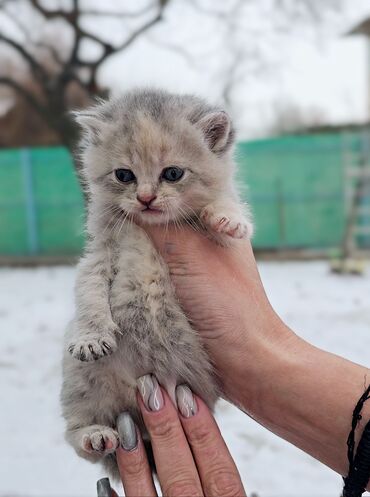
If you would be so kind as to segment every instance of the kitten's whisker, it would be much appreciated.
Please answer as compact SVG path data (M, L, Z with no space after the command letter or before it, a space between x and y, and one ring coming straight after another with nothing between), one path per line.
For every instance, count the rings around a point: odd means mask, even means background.
M171 214L170 210L170 206L168 202L167 201L164 205L166 213L166 218L165 231L165 235L168 235L169 227L169 223Z
M184 205L193 215L188 218L188 224L191 223L196 231L201 232L202 232L205 228L199 216L193 208L189 205L185 203Z
M97 219L101 220L111 214L114 219L118 213L122 212L122 209L118 206L110 206L106 208L97 215ZM108 224L110 221L111 220L108 220Z
M103 215L108 212L110 211L114 212L115 211L121 210L121 207L117 205L108 205L110 206L106 206L104 209L100 210L99 215Z
M112 225L116 223L119 218L120 220L120 212L116 212L111 218L106 225L102 233L103 236L107 230L107 229L112 227ZM110 229L109 234L111 234L112 229Z
M181 224L180 220L185 220L186 222L186 212L179 206L178 205L177 209L180 215L180 219L179 219L175 217L176 228L181 229Z
M123 219L118 231L117 236L118 238L120 234L127 218L128 218L129 214L129 212L126 212L126 214Z
M179 230L178 220L176 216L171 216L173 217L172 221L175 231L175 232Z
M179 209L181 216L181 217L185 222L188 225L195 231L198 232L202 232L197 224L195 219L188 215L189 214L186 210L181 207L177 208ZM192 209L186 203L185 206L186 207L190 210L191 210L195 213L196 212Z
M115 231L118 226L119 226L122 219L122 216L119 216L115 223L110 232L110 236L113 235L115 235ZM124 218L126 217L127 213L126 211Z
M110 216L105 224L105 229L104 227L103 233L105 232L108 227L112 224L121 213L122 212L121 209L115 209L111 211L111 216ZM98 216L99 221L102 222L102 219L103 221L104 217L108 217L109 211L108 211L103 214L105 215Z
M175 214L176 214L176 209L173 207L171 207L171 214L172 220L175 230L175 231L179 231L181 229L181 225L179 221L179 220Z
M185 203L184 204L184 205L189 211L193 216L195 221L198 221L199 219L199 215L189 204Z
M163 205L166 216L165 223L165 237L168 233L169 223L171 215L170 206L170 205L167 200L168 199L164 199Z

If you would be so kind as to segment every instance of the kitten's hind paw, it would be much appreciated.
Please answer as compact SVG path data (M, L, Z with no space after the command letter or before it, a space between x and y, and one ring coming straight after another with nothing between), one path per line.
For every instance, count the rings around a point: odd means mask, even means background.
M119 438L118 433L114 430L108 427L103 427L97 430L90 433L86 433L82 436L81 443L82 449L89 454L101 455L102 457L110 453L113 453L117 448L119 444Z
M94 338L89 338L85 340L80 340L74 343L70 343L68 346L68 352L75 358L79 360L84 362L93 361L97 360L105 356L111 355L117 348L117 344L115 338L109 335L107 336L101 336Z
M227 235L233 238L238 239L246 238L251 235L253 229L251 224L243 216L237 215L224 215L221 213L216 212L211 209L205 208L201 215L202 221L214 232Z

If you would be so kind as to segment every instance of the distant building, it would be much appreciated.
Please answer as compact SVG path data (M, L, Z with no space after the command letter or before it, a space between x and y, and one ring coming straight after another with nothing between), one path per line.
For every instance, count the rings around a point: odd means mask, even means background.
M348 35L364 35L367 39L367 75L368 83L367 81L368 91L368 111L370 116L370 17L362 22L351 29L348 33Z

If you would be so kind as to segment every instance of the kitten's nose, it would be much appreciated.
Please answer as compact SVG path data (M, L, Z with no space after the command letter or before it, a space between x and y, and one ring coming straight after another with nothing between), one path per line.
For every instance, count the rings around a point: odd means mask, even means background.
M151 194L144 194L140 195L137 195L137 200L142 204L147 207L157 198L155 195Z

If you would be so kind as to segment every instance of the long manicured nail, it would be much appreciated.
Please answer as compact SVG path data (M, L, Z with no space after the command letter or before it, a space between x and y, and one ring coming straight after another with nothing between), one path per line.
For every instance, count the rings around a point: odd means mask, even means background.
M103 478L97 481L97 497L112 497L112 489L110 483L109 478Z
M192 392L190 388L186 385L181 385L176 388L176 397L177 405L178 409L183 417L189 418L195 415L198 411L198 407Z
M122 412L117 419L117 429L119 434L121 447L126 451L130 451L136 448L138 443L137 432L135 424L132 418L128 412Z
M164 401L162 393L157 380L153 375L149 374L139 378L137 381L138 383L138 388L141 395L143 401L147 409L151 411L158 411L164 406Z

